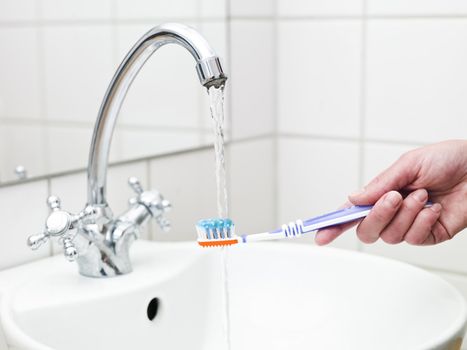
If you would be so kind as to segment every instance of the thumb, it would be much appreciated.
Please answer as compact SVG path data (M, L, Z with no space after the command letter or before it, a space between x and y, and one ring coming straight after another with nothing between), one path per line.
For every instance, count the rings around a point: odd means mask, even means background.
M392 165L373 179L361 190L349 195L349 200L355 205L368 205L376 203L384 194L390 191L399 191L413 182L418 174L418 168L415 160L411 153L407 153L401 157Z

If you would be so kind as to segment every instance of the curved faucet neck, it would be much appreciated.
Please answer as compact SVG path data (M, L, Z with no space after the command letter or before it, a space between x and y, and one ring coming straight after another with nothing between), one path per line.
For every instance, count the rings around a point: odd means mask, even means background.
M108 159L113 132L119 112L129 87L141 68L152 54L163 45L172 43L180 45L187 49L197 62L196 68L201 84L208 88L212 86L221 87L227 78L223 71L218 57L206 41L195 29L179 24L174 23L161 25L150 30L137 42L123 60L112 79L101 105L93 133L89 157L88 170L88 205L106 207L106 174L108 163Z

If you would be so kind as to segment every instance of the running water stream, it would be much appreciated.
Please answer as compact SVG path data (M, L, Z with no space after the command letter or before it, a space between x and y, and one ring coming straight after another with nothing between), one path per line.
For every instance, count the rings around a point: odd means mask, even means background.
M223 87L219 88L212 87L208 90L214 135L215 162L217 191L217 200L218 218L228 218L228 200L225 163L224 148L224 111L223 107L224 103L224 92Z
M217 209L219 218L228 218L228 201L227 184L225 164L224 147L224 91L223 87L219 88L211 87L208 91L214 134L215 164L215 168L217 191ZM227 350L231 350L230 329L229 294L227 258L227 247L222 247L222 271L224 303L224 330Z

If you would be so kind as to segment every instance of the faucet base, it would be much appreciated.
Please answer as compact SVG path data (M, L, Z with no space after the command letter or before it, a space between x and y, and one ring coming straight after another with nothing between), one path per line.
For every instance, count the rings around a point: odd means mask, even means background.
M101 278L104 277L112 277L125 274L132 272L132 266L128 256L127 259L118 258L118 265L115 260L107 256L95 246L90 248L86 254L79 256L77 260L80 274L89 277Z
M80 274L89 277L94 277L98 278L105 277L111 277L126 274L132 272L132 266L129 255L129 250L131 245L137 238L137 231L130 231L130 226L128 231L117 244L108 245L105 240L98 240L100 239L90 240L84 238L90 234L88 229L86 235L77 235L76 243L78 247L79 254L77 260ZM106 237L102 233L98 233L99 237Z

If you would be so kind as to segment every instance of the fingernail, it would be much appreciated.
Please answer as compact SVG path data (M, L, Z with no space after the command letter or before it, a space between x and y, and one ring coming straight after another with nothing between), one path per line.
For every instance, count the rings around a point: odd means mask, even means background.
M420 202L425 203L427 200L428 195L426 190L422 189L414 192L413 196L416 200Z
M442 206L438 203L434 203L430 208L431 210L437 214L439 214L441 212L442 208Z
M315 243L318 245L323 245L322 238L323 235L318 232L315 236Z
M350 194L350 196L357 196L363 194L365 192L365 188L362 188Z
M400 202L401 200L401 199L400 195L394 192L391 192L386 195L383 204L391 208L396 208Z

